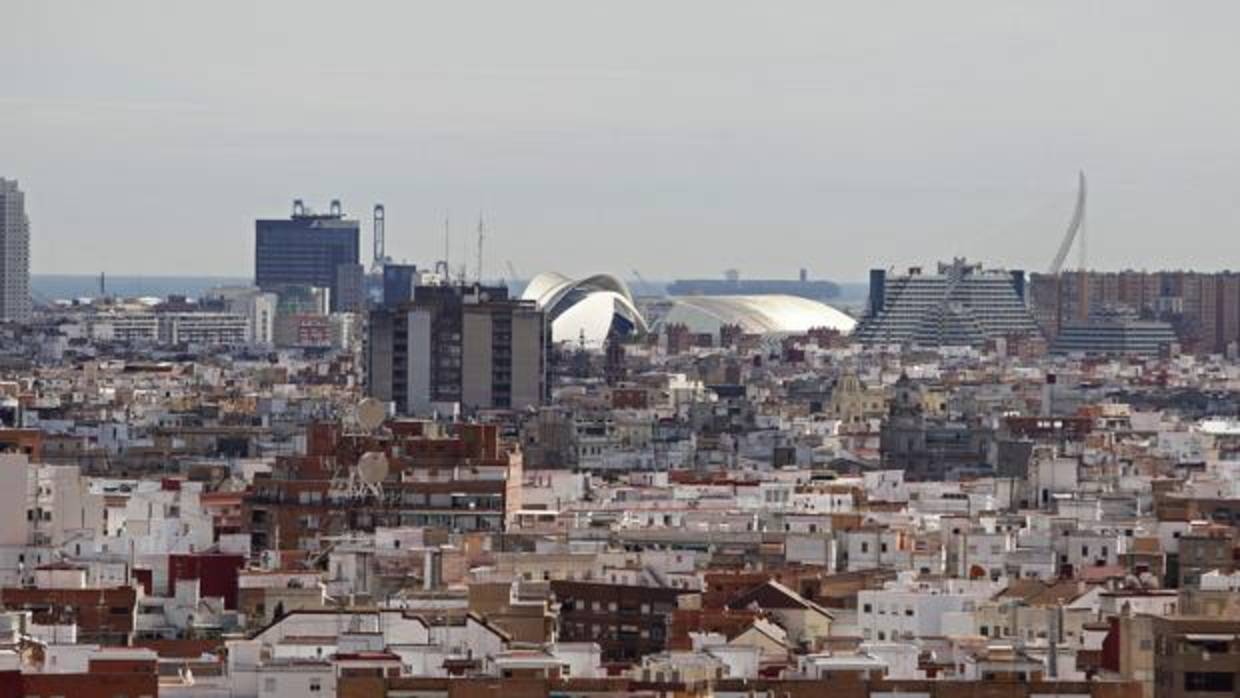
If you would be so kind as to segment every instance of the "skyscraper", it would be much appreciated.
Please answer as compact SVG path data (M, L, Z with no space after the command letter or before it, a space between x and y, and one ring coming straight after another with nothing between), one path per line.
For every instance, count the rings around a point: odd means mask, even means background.
M0 178L0 321L29 321L32 311L29 270L29 224L24 205L24 196L16 181Z
M299 199L294 204L292 216L288 219L260 219L256 221L255 284L266 291L279 291L288 286L312 286L330 289L329 305L331 311L354 310L361 299L352 297L361 292L350 280L357 276L359 261L360 227L358 221L344 218L339 201L333 200L328 214L317 214L304 207Z

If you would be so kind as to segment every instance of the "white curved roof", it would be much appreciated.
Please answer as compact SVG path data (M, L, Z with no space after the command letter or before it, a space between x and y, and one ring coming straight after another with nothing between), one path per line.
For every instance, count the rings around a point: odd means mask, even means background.
M769 295L701 296L681 296L672 298L672 307L662 319L662 324L679 323L687 325L693 332L717 334L721 325L730 324L739 325L747 334L783 334L800 333L816 328L830 328L846 334L851 332L857 323L854 318L824 303L796 296L773 294Z
M521 295L521 299L534 301L546 314L551 326L553 341L584 341L587 347L602 348L618 316L638 330L645 332L648 328L626 284L618 278L608 274L596 274L580 279L572 279L556 272L545 272L537 275L529 282Z

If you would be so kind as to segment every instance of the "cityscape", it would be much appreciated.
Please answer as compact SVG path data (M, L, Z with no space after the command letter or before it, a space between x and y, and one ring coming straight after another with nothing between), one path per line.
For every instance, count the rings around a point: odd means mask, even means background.
M1233 207L1212 208L1214 238L1187 224L1157 237L1131 221L1161 206L1135 193L1142 179L1092 150L1044 185L969 189L969 199L1054 193L1026 235L971 235L956 214L916 204L928 192L956 204L961 191L943 183L895 197L909 173L865 169L818 193L906 208L916 230L884 234L847 227L824 208L809 237L773 213L771 226L750 225L726 194L694 200L716 175L704 167L682 188L663 186L678 169L675 146L649 168L651 208L611 221L608 206L526 238L520 231L572 209L534 215L550 182L581 194L571 167L547 180L536 157L475 215L452 217L450 201L409 204L420 177L362 177L314 123L353 113L306 87L306 123L253 113L254 132L212 140L212 108L190 108L190 91L127 103L147 82L106 83L132 46L107 47L97 90L50 69L81 102L22 88L0 106L0 156L0 698L621 698L893 698L1216 698L1240 695L1240 289ZM663 91L724 89L737 75L678 63L680 39L649 35L656 63L609 64L612 31L592 29L596 42L536 70L506 55L448 74L347 55L328 82L397 76L411 86L516 80L543 109L493 115L486 127L520 148L543 137L536 124L599 118L559 101L589 100L596 79L643 87L598 142L557 131L597 161L592 185L627 201L623 125L679 108ZM112 236L87 182L97 152L24 137L103 103L104 119L144 121L146 107L186 131L184 151L159 144L163 133L116 135L133 154L102 187L150 208ZM264 11L182 22L118 2L121 19L96 16L102 30L132 13L182 39L160 44L169 66L189 66L203 36L228 21L290 48L318 33L281 34ZM747 14L733 27L720 11L721 32L754 38L711 61L784 65L783 39L801 47L801 30ZM280 62L255 51L252 67L211 54L211 99L265 100L251 82ZM996 24L1024 39L1005 60L1063 72L1040 48L1046 28L1033 9ZM316 166L292 160L278 185L264 179L277 156L244 139L303 136ZM190 144L202 139L236 162L217 190L202 190ZM851 108L888 112L878 94L925 95L877 68ZM1057 155L1028 166L965 146L953 158L984 160L999 182L1033 177ZM711 141L723 169L761 170L745 142ZM476 111L451 100L431 112L463 123L446 147L466 148ZM1162 15L1129 20L1186 50L1196 44ZM950 94L989 95L976 74L934 79ZM378 131L346 149L383 153L405 130ZM38 37L65 8L21 6ZM99 67L59 43L50 54L90 76ZM830 2L890 48L921 33L889 35ZM945 3L931 24L974 21L959 3ZM1221 132L1210 168L1226 169L1235 132ZM795 172L753 195L776 200L806 175ZM1154 77L1109 88L1179 94ZM196 227L223 210L233 223L205 240ZM744 90L814 91L767 76ZM141 56L152 86L178 72ZM531 17L495 16L530 30L548 9L532 2ZM910 57L947 66L951 45L932 42L944 55ZM182 216L164 215L168 191L184 201ZM152 38L128 23L117 42ZM565 7L562 26L594 26ZM255 191L243 202L220 195L236 186ZM55 163L72 150L84 173ZM510 166L501 148L488 175ZM718 209L739 220L710 227Z

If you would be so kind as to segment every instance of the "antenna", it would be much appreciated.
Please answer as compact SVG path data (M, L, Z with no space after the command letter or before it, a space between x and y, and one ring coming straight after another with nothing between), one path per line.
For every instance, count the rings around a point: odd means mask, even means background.
M450 212L446 212L444 220L444 253L443 260L445 271L445 280L450 282L451 271L450 262Z
M385 252L385 209L383 203L379 203L374 205L373 214L373 267L377 269L384 263L386 257Z
M480 210L477 232L477 275L476 279L479 284L482 284L483 274L483 259L484 237L484 225L483 216Z
M329 491L331 498L355 501L363 499L369 495L381 500L383 493L382 483L390 471L390 465L386 455L381 449L363 452L352 469L337 463L333 470ZM379 400L367 397L360 401L351 412L352 421L364 437L378 436L387 416L387 406ZM347 420L345 426L347 431L349 427ZM355 431L354 436L360 436Z
M389 462L386 455L381 451L370 451L365 453L359 458L356 468L357 479L363 491L367 491L377 497L382 497L382 483L389 473Z
M387 416L387 410L383 403L373 398L369 397L362 400L356 408L354 415L359 427L367 432L372 432L382 425Z

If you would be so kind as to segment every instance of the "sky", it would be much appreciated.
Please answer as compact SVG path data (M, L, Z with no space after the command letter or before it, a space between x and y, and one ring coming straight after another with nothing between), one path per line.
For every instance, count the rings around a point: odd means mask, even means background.
M1236 89L1240 3L1226 1L956 0L757 2L727 0L452 2L220 2L4 0L0 16L0 176L18 179L27 196L34 272L252 275L254 218L286 216L295 197L324 210L333 197L364 222L362 247L369 258L371 206L386 204L388 255L424 265L443 258L445 218L450 218L452 264L475 264L477 219L485 217L484 276L506 276L509 262L521 278L546 270L656 278L714 277L733 267L746 277L792 277L805 267L811 277L860 282L870 267L902 267L965 255L993 267L1047 268L1071 215L1078 169L1089 176L1088 264L1098 268L1240 268L1240 90Z

